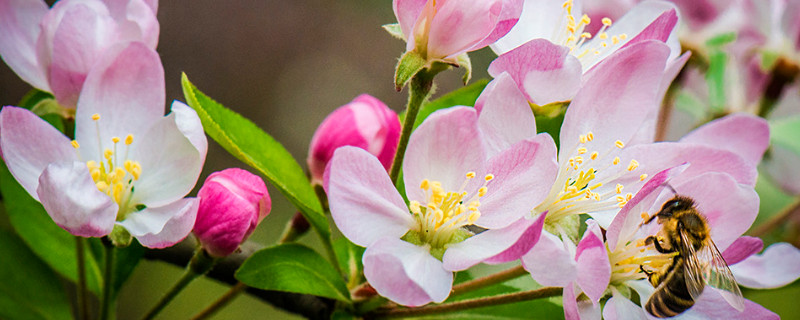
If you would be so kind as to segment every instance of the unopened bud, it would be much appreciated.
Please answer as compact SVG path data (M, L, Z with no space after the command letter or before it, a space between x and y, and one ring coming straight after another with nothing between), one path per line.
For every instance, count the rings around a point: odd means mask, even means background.
M401 127L397 114L377 99L367 94L362 94L349 103L337 109L325 118L316 131L312 139L307 160L313 184L322 185L324 171L334 152L338 148L344 146L354 146L366 150L377 157L384 167L388 170L391 165L398 143Z
M230 168L225 170L213 173L207 178L198 193L200 201L197 217L193 231L206 251L213 257L224 257L234 252L250 235L262 219L268 215L271 209L271 201L266 186L261 178L245 170L234 168Z

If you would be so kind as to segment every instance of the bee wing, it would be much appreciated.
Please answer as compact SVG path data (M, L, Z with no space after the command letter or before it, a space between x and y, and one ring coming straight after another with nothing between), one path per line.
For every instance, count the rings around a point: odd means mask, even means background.
M720 292L727 302L741 312L744 308L744 299L737 283L730 269L713 241L709 239L705 246L698 253L698 258L709 263L704 274L707 284L721 290Z
M681 237L681 243L680 254L682 255L684 262L684 278L686 286L693 300L697 300L702 293L706 283L706 278L705 274L708 266L699 257L685 231L681 229L679 233Z

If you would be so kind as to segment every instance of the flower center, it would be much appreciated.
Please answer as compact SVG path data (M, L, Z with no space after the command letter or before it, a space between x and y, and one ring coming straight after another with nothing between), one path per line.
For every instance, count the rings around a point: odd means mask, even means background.
M491 174L485 175L483 185L471 197L465 189L471 179L475 178L476 172L467 172L465 181L457 192L443 190L441 182L435 181L423 180L420 185L426 196L424 205L417 201L410 201L409 209L417 221L416 231L421 241L429 244L434 248L441 248L455 240L459 241L464 239L454 239L454 235L467 230L461 227L473 224L480 216L480 200L488 191L487 184L495 177Z
M672 263L673 259L677 252L665 254L658 252L653 245L647 245L644 238L629 241L625 246L617 247L614 252L609 252L609 258L612 272L611 279L611 284L621 284L626 281L643 279L648 277L642 270L649 272L660 270ZM645 222L649 218L649 214L643 211L642 216Z
M592 131L579 136L579 144L564 164L562 164L555 183L548 196L542 203L533 210L534 215L548 210L546 222L551 223L557 222L566 216L592 212L596 212L623 207L632 197L632 193L623 194L624 186L619 183L613 184L617 179L630 173L637 169L640 164L635 159L631 159L627 166L621 165L621 160L617 155L625 146L623 142L618 140L611 146L607 146L602 154L591 149L594 136ZM597 172L614 170L617 172L602 179L597 179ZM643 181L647 178L646 174L639 175L639 181ZM614 185L613 189L610 185Z
M127 135L123 141L118 137L111 137L111 148L103 148L99 126L100 114L95 114L91 116L97 127L98 146L102 159L85 161L92 178L98 190L106 194L119 205L118 219L124 219L124 215L132 209L131 203L132 195L134 191L134 185L141 175L142 168L139 162L128 159L129 150L134 138L132 134ZM118 152L118 145L121 141L125 143L124 156L120 156ZM78 142L73 140L72 145L78 153L79 160L81 158L79 151L80 146Z
M603 26L594 35L601 40L599 43L594 43L590 46L585 43L594 36L588 32L584 32L585 27L591 23L591 19L584 13L578 22L572 12L573 6L573 0L568 0L562 5L564 14L560 24L564 27L555 37L556 43L566 46L570 48L570 53L578 58L584 66L591 65L599 55L613 47L620 45L625 42L628 36L624 33L617 35L610 36L604 31L612 25L612 20L606 17L601 20Z

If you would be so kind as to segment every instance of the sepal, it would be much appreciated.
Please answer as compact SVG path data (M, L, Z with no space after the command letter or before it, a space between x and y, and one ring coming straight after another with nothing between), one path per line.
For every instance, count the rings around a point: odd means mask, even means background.
M396 69L395 76L395 89L399 91L421 70L425 68L427 60L415 51L409 51L402 55Z

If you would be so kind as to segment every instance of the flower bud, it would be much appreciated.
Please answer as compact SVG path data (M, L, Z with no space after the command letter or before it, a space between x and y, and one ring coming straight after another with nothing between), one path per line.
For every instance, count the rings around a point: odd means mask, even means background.
M361 148L376 156L386 169L390 168L398 143L401 127L397 114L379 100L367 94L362 94L346 105L340 107L326 117L317 129L312 139L307 160L312 179L312 184L322 184L324 171L335 150L343 146L353 146Z
M224 257L234 252L249 236L254 230L259 222L268 215L271 209L271 201L266 186L261 178L245 170L234 168L230 168L210 174L197 194L200 201L197 217L193 231L206 251L213 257Z

